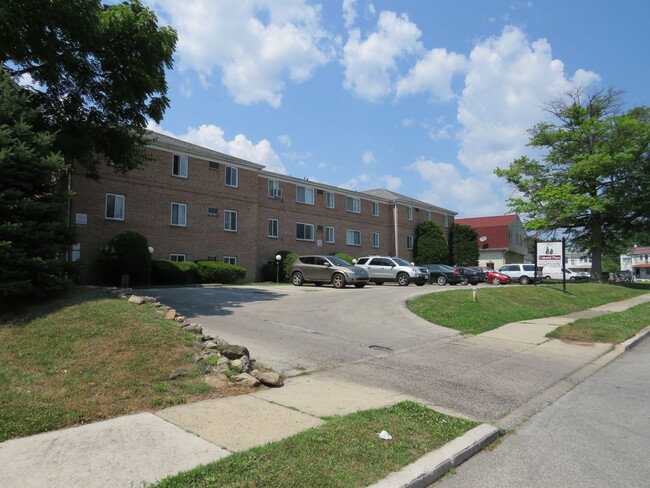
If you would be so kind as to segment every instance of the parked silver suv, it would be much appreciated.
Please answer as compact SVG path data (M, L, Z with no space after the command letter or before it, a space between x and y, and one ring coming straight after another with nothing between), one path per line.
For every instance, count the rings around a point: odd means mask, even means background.
M317 286L327 283L331 283L335 288L343 288L348 284L352 284L358 288L362 288L368 283L369 277L368 272L364 269L350 264L342 259L335 256L321 255L299 256L293 264L290 271L291 280L295 286L301 286L304 282L309 282L313 283Z
M414 282L418 287L423 285L429 280L429 273L427 269L416 266L398 257L376 256L367 256L358 258L355 262L356 266L366 269L370 276L370 281L379 285L385 282L396 282L401 286L406 286Z

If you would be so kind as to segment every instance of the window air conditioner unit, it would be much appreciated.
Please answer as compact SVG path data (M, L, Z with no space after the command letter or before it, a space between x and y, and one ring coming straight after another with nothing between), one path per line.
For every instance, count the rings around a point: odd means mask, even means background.
M318 225L317 227L317 231L323 231L323 225Z
M209 168L213 170L219 170L220 164L220 163L213 161L209 161Z
M323 195L323 193L324 193L322 189L318 189L317 192L318 195Z
M274 188L272 191L273 196L274 198L278 198L282 197L282 189L278 188Z

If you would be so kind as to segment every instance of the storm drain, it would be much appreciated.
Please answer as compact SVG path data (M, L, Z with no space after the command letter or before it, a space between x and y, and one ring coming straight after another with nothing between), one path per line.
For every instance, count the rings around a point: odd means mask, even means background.
M385 351L392 351L392 349L390 347L378 345L370 345L369 348L374 350Z

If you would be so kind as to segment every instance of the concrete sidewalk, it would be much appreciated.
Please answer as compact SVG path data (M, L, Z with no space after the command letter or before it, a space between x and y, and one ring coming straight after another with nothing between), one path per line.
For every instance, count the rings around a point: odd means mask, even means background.
M282 388L264 390L245 395L204 401L165 409L154 414L144 413L0 443L0 485L15 487L138 487L199 465L218 460L234 452L282 439L308 428L321 425L323 416L343 415L360 410L383 407L405 400L422 401L415 398L378 388L374 388L313 374L288 379ZM529 344L541 354L565 354L564 344L544 337L551 330L579 318L624 310L638 304L650 301L650 293L635 298L560 317L553 317L509 324L478 336L487 340ZM455 466L494 439L499 430L485 424L478 429L387 478L380 486L425 486L451 466ZM560 396L650 332L650 326L635 338L605 354L609 347L604 345L601 357L517 411L511 413L499 427L516 425L547 404Z

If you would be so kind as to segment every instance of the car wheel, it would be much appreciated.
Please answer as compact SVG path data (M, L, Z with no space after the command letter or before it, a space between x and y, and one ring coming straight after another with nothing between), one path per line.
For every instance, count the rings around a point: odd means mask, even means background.
M332 285L336 288L343 288L346 286L346 282L344 277L341 273L337 273L332 276Z
M365 283L358 283L354 285L356 288L361 288L365 287Z
M301 272L294 272L292 276L292 281L295 286L302 286L304 282L304 278Z
M444 286L447 282L447 278L444 276L442 275L438 277L436 281L439 286Z
M492 279L492 284L495 285L500 285L501 282L500 282L499 278L496 277Z
M575 281L575 277L572 276L568 279L571 281Z
M462 279L460 284L464 286L467 286L469 283L469 281L466 277Z
M408 286L410 281L408 274L404 273L399 273L397 276L397 283L401 286Z
M543 279L547 280L549 280L552 278L548 275L543 277L545 278Z
M519 280L520 284L525 285L529 284L530 282L530 278L526 276L521 276Z

